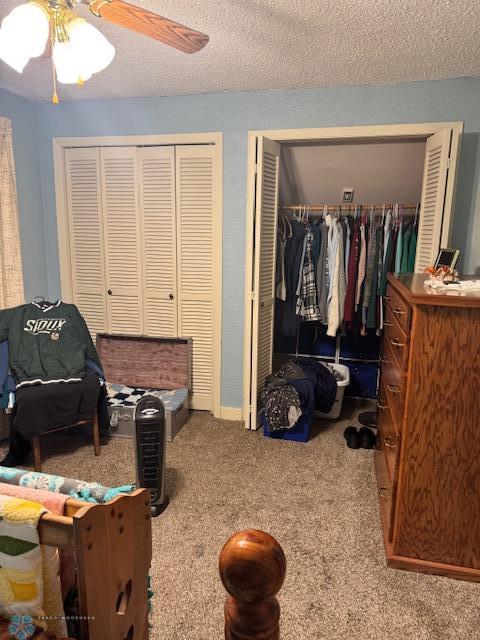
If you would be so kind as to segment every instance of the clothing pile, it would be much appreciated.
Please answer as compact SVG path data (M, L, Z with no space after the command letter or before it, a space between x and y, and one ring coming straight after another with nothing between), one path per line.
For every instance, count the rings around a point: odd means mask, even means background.
M100 423L103 427L108 419L102 367L84 319L75 305L59 301L52 303L45 301L32 303L0 311L0 394L12 404L12 394L16 397L11 444L16 451L17 462L21 462L30 449L28 440L50 429L93 418L96 406L100 408Z
M297 358L284 365L281 369L267 377L264 388L261 393L261 402L270 431L293 428L302 415L312 415L315 409L327 414L331 409L335 400L337 388L336 378L331 367L323 363L303 358Z
M326 327L326 335L334 337L342 326L355 333L365 335L369 329L383 329L383 309L382 298L385 294L388 272L409 273L414 271L417 237L416 215L414 220L407 218L400 205L379 215L358 209L355 215L342 216L326 213L320 220L312 221L306 219L289 221L285 216L280 216L277 236L276 291L276 328L282 335L293 336L297 334L299 321L317 322Z

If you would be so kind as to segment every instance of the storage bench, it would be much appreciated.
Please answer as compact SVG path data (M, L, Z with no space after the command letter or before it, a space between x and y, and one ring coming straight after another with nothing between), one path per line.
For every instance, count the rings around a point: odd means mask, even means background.
M98 334L96 342L99 355L104 369L107 385L111 431L111 436L134 437L135 431L134 413L137 402L146 394L151 394L161 399L164 404L167 436L168 441L172 441L188 418L189 414L189 396L191 388L191 340L180 338L165 338L103 334Z

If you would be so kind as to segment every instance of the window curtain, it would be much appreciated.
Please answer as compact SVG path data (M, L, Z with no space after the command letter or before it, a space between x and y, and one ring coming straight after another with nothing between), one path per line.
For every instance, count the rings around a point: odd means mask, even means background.
M20 239L15 170L14 164L11 121L6 118L0 117L0 309L16 306L24 302L24 288Z

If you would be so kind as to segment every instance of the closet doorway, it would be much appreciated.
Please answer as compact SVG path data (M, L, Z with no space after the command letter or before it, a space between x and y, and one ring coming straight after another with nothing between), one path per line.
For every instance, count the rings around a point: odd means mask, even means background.
M247 214L247 237L244 345L244 416L246 429L256 429L260 426L258 416L258 396L267 375L271 374L274 352L275 288L278 212L281 205L316 205L311 200L316 189L311 189L309 195L300 195L303 176L297 176L288 162L297 153L294 169L306 172L311 171L311 155L316 146L325 155L325 146L330 147L332 158L342 146L365 148L411 145L412 153L412 166L407 169L418 173L409 189L401 189L402 194L415 193L415 180L418 192L418 235L414 271L421 273L426 266L433 263L441 246L449 247L455 186L463 122L449 123L416 124L293 130L257 131L249 132ZM329 192L327 187L332 187L329 166L324 157L323 172L319 163L318 183L323 178L330 183L319 190L323 198L333 198L335 194ZM396 195L384 198L379 184L375 190L377 207L381 202L393 203ZM326 204L342 205L342 194L337 192L335 201L318 203L319 209ZM352 203L366 204L359 190ZM345 173L343 187L358 189L359 184L349 184ZM370 193L365 184L361 184L364 194ZM303 202L290 200L295 197L304 198ZM409 203L410 207L417 209L414 203ZM423 157L419 159L419 149Z
M220 417L222 227L221 222L222 134L185 134L174 136L134 136L123 138L79 138L54 140L54 157L62 299L78 306L92 334L105 333L162 337L192 338L192 409L211 410Z

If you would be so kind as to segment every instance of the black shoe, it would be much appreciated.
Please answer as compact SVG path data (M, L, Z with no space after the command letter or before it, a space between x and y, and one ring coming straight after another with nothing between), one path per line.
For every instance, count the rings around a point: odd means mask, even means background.
M12 454L7 454L5 458L1 461L0 462L0 466L11 468L13 468L22 465L22 461L18 460L16 457L11 455Z
M374 449L376 442L376 436L370 429L366 427L362 427L359 432L359 437L360 447L366 449Z
M345 429L344 433L344 437L346 440L347 446L352 449L357 449L361 447L359 433L355 427L351 426Z

